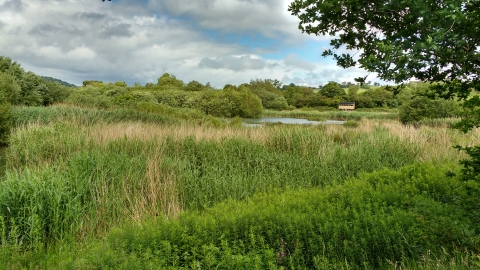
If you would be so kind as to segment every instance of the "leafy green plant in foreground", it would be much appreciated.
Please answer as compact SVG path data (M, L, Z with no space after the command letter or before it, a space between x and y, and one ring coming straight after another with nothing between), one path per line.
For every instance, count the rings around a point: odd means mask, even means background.
M159 268L168 267L217 267L231 269L241 266L245 269L252 266L258 260L258 267L263 269L282 266L291 269L333 269L347 266L351 269L390 268L392 262L403 264L417 262L429 254L440 257L446 253L455 253L458 247L475 252L480 246L478 235L478 223L473 223L465 200L468 187L456 178L450 178L445 175L448 167L439 168L428 164L408 166L398 171L382 170L374 173L361 175L358 179L351 179L343 184L317 189L257 194L253 199L243 202L228 201L201 212L190 212L180 215L178 220L160 220L151 222L140 227L128 226L114 231L108 235L109 249L112 253L109 258L90 258L91 267L106 265L111 268L134 264L137 269L145 269L152 265ZM467 260L470 266L474 267L474 262ZM235 265L236 261L244 264Z

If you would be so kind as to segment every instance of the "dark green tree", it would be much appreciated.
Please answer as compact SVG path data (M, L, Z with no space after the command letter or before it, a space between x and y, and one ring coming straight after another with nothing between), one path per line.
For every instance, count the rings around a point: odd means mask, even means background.
M205 86L199 82L195 80L191 80L185 87L185 90L188 91L201 91L205 89Z
M444 82L436 90L443 97L456 97L467 98L472 89L479 89L480 57L480 36L477 31L480 27L480 1L476 0L392 0L376 1L354 0L295 0L289 7L289 11L300 19L299 29L309 34L338 36L329 43L334 48L324 51L323 56L333 56L339 66L346 68L357 65L371 72L376 72L381 79L401 83L413 78L431 82ZM349 53L336 53L342 47L360 53L357 60ZM365 78L356 78L360 82L365 82Z
M21 78L25 72L19 63L18 63L14 61L10 58L8 57L0 56L0 72L3 72L12 74L17 80L17 81L21 79Z
M38 76L32 72L26 72L19 83L21 87L21 104L28 106L41 106L45 104L43 103L49 104L51 100L47 96L48 89L43 79ZM48 99L43 98L48 98Z
M21 89L19 84L17 82L14 75L9 72L8 73L2 72L0 72L0 103L6 102L14 105L18 103L19 102Z
M318 92L322 95L329 98L340 97L346 96L345 95L345 90L341 88L339 84L335 82L329 82L328 84L324 85L320 91Z
M262 106L266 109L281 110L286 109L288 105L287 101L283 95L283 92L279 88L282 84L277 80L273 80L269 79L263 80L257 79L255 80L251 80L249 84L249 88L251 89L252 93L256 95L260 98L262 102Z
M289 7L289 11L300 19L299 29L308 34L336 36L330 43L332 48L325 51L322 56L332 56L340 67L346 68L358 65L367 71L377 73L380 79L401 83L414 78L424 82L430 82L436 97L468 99L473 91L480 90L480 14L480 0L381 0L377 1L355 0L295 0ZM475 97L465 102L466 115L464 119L457 127L465 131L480 126L480 99ZM480 166L480 156L470 148L465 148L472 158L471 163ZM336 52L342 47L352 50L352 54ZM466 166L464 175L470 175L471 167ZM365 82L366 77L355 79L361 83ZM353 53L359 55L354 60Z
M303 93L302 89L298 86L295 86L292 82L290 85L286 86L283 92L283 94L284 96L287 101L288 105L293 105L297 99L302 98L304 94Z
M378 88L364 92L363 96L371 98L373 102L375 107L388 107L393 108L398 107L398 102L394 97L393 93L391 91L387 91L383 86L382 88Z
M177 79L174 75L170 75L169 73L165 73L160 77L158 79L157 85L162 89L182 89L184 86L184 82L181 80Z

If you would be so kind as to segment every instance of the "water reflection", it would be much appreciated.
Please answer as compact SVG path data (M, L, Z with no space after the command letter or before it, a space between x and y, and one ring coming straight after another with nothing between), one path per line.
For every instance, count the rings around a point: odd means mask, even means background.
M264 118L252 119L243 119L243 122L245 126L260 126L265 123L271 123L292 124L312 125L325 124L342 124L345 122L343 121L332 120L322 121L311 121L306 119L292 118L267 117L262 117Z

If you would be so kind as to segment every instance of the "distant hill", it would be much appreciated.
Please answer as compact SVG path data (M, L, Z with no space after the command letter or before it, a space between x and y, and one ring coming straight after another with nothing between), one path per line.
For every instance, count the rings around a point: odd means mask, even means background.
M63 81L59 79L54 78L45 76L39 76L42 78L46 81L51 81L56 82L62 85L69 87L77 87L76 85L68 83L68 82Z

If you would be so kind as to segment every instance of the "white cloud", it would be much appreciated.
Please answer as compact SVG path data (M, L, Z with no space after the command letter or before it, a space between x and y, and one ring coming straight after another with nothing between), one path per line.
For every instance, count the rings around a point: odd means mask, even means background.
M315 67L316 66L312 63L308 61L301 59L295 54L289 54L284 60L285 65L299 68L305 70L309 71L313 71Z
M214 59L206 58L202 59L198 65L199 68L224 69L236 71L253 70L259 70L265 68L266 64L265 61L257 58L252 58L250 55L240 56L241 57L232 56L222 57Z
M308 40L319 40L328 38L304 35L297 29L298 19L290 15L287 9L290 0L156 0L144 1L121 0L114 2L63 0L0 0L0 55L7 56L21 63L24 68L42 75L54 77L78 84L85 80L93 79L106 81L153 82L166 71L185 81L197 80L203 83L210 82L216 87L223 87L226 83L239 84L258 78L284 79L301 80L306 84L318 85L326 79L337 80L350 73L355 74L360 71L342 71L333 65L305 60L293 52ZM268 60L260 55L267 52L280 52L286 48L291 52L284 59Z

